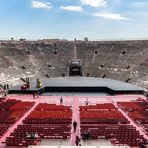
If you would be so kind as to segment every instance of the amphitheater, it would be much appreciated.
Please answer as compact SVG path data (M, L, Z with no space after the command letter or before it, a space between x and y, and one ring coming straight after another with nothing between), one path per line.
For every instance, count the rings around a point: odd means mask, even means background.
M0 78L2 82L7 81L13 85L15 80L19 84L20 78L29 77L35 78L54 77L69 76L69 61L73 59L74 55L74 50L73 52L75 42L73 41L50 40L28 41L23 40L17 41L11 40L13 41L0 41ZM148 71L148 40L136 40L134 41L81 41L77 41L77 58L82 60L83 76L98 77L104 77L132 83L146 88L148 87L147 77Z
M54 39L48 39L33 41L29 41L24 39L16 40L13 39L9 40L0 40L0 86L1 90L0 105L0 148L73 148L77 147L92 148L108 148L119 147L127 148L131 147L136 148L148 147L148 101L147 97L148 81L148 40L100 41L82 41L78 40L73 41ZM80 64L81 69L80 75L71 76L70 69L72 61L75 65ZM30 78L30 87L26 90L22 90L21 87L25 82L26 78ZM37 78L41 80L43 84L40 89L35 86ZM80 139L79 146L76 146L76 136ZM73 121L77 122L76 130L74 133ZM9 84L8 90L4 90L3 85ZM86 138L85 132L89 133L89 139ZM33 96L34 93L38 93L38 95ZM33 134L33 137L29 136Z

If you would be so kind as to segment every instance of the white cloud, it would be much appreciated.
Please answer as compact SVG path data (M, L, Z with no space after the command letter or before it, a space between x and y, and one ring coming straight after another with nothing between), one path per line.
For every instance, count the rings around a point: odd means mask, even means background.
M129 20L129 18L119 15L121 14L115 13L94 13L91 15L101 17L112 20Z
M134 2L132 6L136 8L147 8L148 6L148 2L144 1L137 1L139 2Z
M32 1L32 6L33 8L44 9L49 10L53 7L51 7L51 3L49 2L42 2L36 1Z
M89 5L93 7L97 7L106 6L107 3L106 0L80 0L80 2L84 5Z
M83 10L84 9L80 6L61 6L60 8L64 10L71 11L82 12Z

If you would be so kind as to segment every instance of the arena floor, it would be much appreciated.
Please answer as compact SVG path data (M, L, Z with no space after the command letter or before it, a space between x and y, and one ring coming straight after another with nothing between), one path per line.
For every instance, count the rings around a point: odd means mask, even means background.
M89 104L94 105L98 103L100 104L103 103L113 103L123 115L127 118L131 125L133 125L136 129L142 135L148 140L148 135L144 132L142 128L137 125L123 110L118 107L117 102L124 101L124 102L129 101L134 101L138 99L139 98L146 100L147 99L143 96L138 95L127 95L107 96L92 96L88 95L84 96L67 96L62 95L63 100L63 104L66 106L71 106L72 108L72 122L75 121L77 121L78 125L78 127L75 133L74 134L71 129L71 133L71 139L67 140L43 140L40 144L40 145L45 146L45 145L52 146L59 146L63 145L64 146L71 145L75 145L75 136L78 135L80 136L80 127L79 106L85 106L86 102L86 98L87 100L88 98ZM11 132L15 131L14 130L18 125L22 124L22 122L34 109L39 103L59 104L60 104L60 95L58 96L36 96L35 100L32 95L13 95L11 96L7 96L7 99L14 99L24 101L35 102L35 105L28 111L24 114L24 116L19 119L15 124L11 126L7 132L0 139L0 145L2 146L4 141L6 140L6 137L9 137ZM110 146L112 145L109 141L105 140L89 140L87 141L83 141L81 142L82 146L89 146L87 145L94 146Z

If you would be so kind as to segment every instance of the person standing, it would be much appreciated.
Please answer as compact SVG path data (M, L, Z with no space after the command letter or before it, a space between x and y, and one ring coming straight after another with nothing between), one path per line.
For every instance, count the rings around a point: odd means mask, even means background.
M37 98L39 98L40 93L41 92L37 91Z
M33 99L35 99L35 92L33 92Z
M89 103L88 98L87 98L85 102L86 104L87 107Z
M79 136L77 135L75 140L76 146L79 146L80 140Z
M7 82L6 87L6 89L9 90L9 84Z
M63 104L63 100L62 95L60 99L60 104Z
M77 124L77 122L75 120L73 123L74 134L76 132Z

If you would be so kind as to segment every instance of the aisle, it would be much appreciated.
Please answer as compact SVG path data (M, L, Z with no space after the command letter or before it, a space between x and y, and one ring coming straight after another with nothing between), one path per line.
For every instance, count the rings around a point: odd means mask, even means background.
M76 136L79 136L80 138L80 125L79 110L79 98L76 96L74 96L73 99L72 114L72 126L71 135L71 139L72 145L75 145L75 140ZM75 133L74 134L73 123L75 120L77 123L77 128Z

